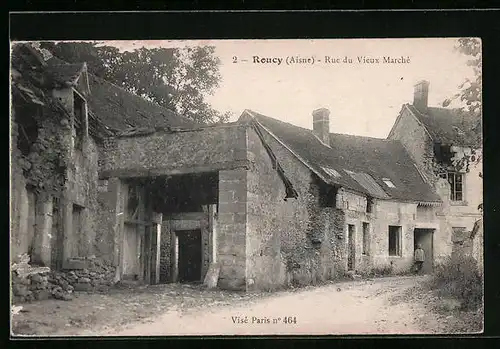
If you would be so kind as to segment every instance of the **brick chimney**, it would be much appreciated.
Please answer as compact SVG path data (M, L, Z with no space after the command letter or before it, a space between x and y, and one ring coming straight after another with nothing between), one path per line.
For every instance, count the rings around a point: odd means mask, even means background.
M324 143L329 146L330 145L329 136L330 131L329 130L329 117L330 111L325 108L320 108L312 112L313 118L313 131L316 136Z
M428 100L429 82L424 80L422 80L415 84L414 89L414 98L413 105L420 111L424 112L427 110L428 104Z

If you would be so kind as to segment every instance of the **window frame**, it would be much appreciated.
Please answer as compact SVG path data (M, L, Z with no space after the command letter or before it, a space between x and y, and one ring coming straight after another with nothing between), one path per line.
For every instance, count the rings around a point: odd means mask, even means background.
M362 222L362 255L369 256L370 254L370 247L369 249L370 243L370 226L369 222Z
M402 230L402 226L390 225L388 227L388 253L389 257L401 257L403 256L402 235L403 237ZM396 235L396 240L395 244L396 250L393 255L393 253L391 247L391 236L391 232L395 231Z
M382 178L382 180L387 187L392 188L396 188L395 184L394 184L390 178Z
M451 171L447 172L447 180L450 185L450 200L456 202L461 202L465 200L464 195L464 174L460 172L456 172ZM457 199L457 194L460 193L460 199ZM460 190L457 190L457 185L459 184L460 186ZM457 178L461 178L458 184ZM450 180L450 176L453 178L451 182Z

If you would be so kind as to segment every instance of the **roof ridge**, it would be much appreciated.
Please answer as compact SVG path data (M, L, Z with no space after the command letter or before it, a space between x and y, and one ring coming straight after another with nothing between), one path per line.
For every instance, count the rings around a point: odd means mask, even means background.
M179 114L175 111L169 108L167 108L145 98L137 94L130 91L123 87L119 86L116 84L104 78L98 76L88 71L88 68L87 70L87 74L92 76L93 77L103 81L108 84L125 92L144 101L145 101L152 105L173 113L174 113L180 117L184 118L191 121L191 120L184 116ZM60 65L65 64L86 64L86 62L70 63L53 54L52 56L58 60L62 62Z
M355 138L370 139L376 140L379 141L383 141L389 143L393 143L396 141L394 140L387 139L385 138L373 137L369 136L357 135L342 133L329 133L330 136L339 136L337 135L343 136Z
M245 109L245 111L250 111L248 112L253 113L267 118L272 119L281 123L287 124L292 126L309 132L313 135L314 135L314 133L312 129L307 128L293 124L292 123L277 119L249 109ZM341 135L351 137L355 137L369 139L373 139L386 141L385 138L372 137L359 135L355 135L343 133L335 133L329 132L329 135L333 136L337 135ZM387 140L388 141L393 141L391 140Z

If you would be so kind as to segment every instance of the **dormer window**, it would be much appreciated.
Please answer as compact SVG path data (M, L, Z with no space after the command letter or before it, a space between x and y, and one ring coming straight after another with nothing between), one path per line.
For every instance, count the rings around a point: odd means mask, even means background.
M340 178L341 176L336 170L329 167L322 167L323 170L329 175L336 178Z
M86 101L78 92L74 91L73 94L73 106L74 118L72 134L73 136L75 149L82 150L83 142L84 138L87 133L87 128Z
M396 188L396 187L389 178L383 178L382 181L390 188Z

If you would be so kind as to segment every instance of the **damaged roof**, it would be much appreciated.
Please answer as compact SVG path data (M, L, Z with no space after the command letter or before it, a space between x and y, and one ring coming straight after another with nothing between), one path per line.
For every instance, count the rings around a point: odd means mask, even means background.
M481 139L482 129L480 118L459 109L451 109L435 107L428 107L426 113L407 103L407 107L424 126L431 136L434 141L445 144L476 147L480 147L482 143Z
M51 82L57 84L55 85L70 86L75 85L81 74L86 68L86 63L78 63L74 64L66 63L61 64L48 65L45 71Z
M201 125L179 115L173 111L160 106L106 80L89 73L88 73L90 93L88 100L89 110L93 113L106 125L119 132L134 128L155 127L178 127L191 128ZM57 67L64 63L69 64L56 57L52 57L47 62L49 66Z
M12 53L11 68L11 85L13 95L19 97L27 103L36 104L42 107L51 109L51 110L68 114L68 112L60 102L49 93L50 79L50 72L48 72L49 67L37 50L25 44L18 44L14 49ZM89 112L89 133L93 136L99 138L103 136L109 135L109 131L101 121Z
M300 127L251 111L246 111L253 119L274 135L324 180L330 183L363 193L376 198L424 202L441 202L440 198L430 186L422 178L410 157L400 142L391 140L330 133L330 147L326 146L313 134L312 130ZM341 175L332 175L332 170Z

